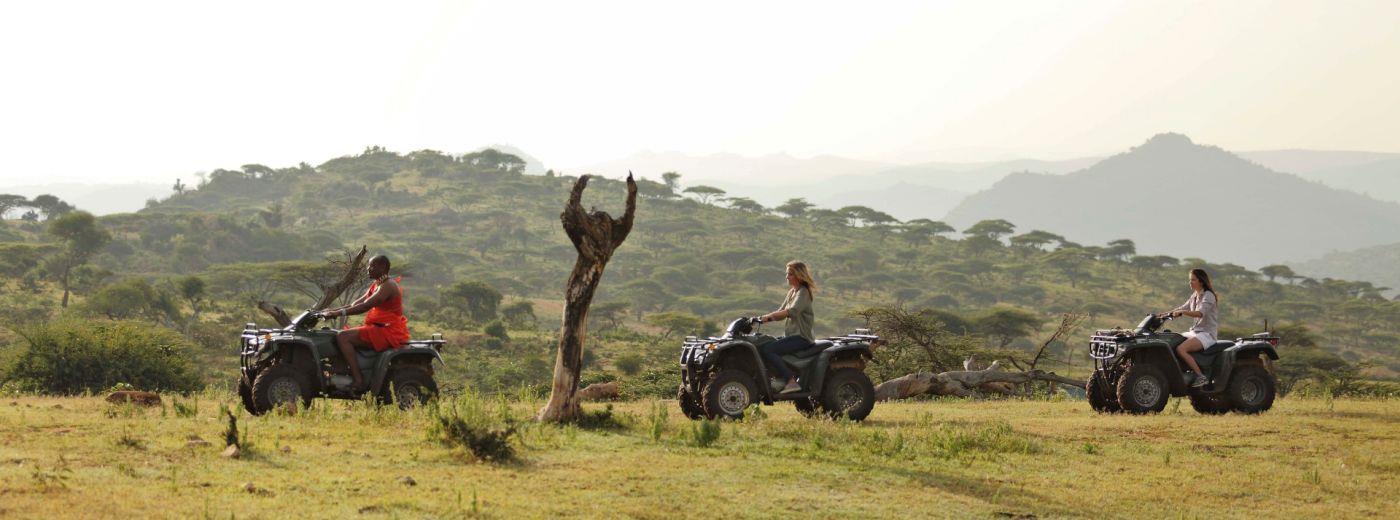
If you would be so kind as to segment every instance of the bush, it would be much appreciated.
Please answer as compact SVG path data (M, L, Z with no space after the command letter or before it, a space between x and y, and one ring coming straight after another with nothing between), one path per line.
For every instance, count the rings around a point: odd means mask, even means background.
M200 390L203 386L188 357L188 344L182 336L171 330L139 322L62 319L50 322L43 322L13 329L27 344L0 373L0 382L27 391L63 394L103 391L121 382L142 390L184 392Z
M476 394L470 392L447 402L448 407L445 411L441 404L431 404L428 413L432 419L427 432L428 438L445 446L469 451L475 459L487 462L504 462L515 458L515 450L510 440L517 430L517 425L504 401L494 414Z
M505 324L500 320L494 320L483 327L483 332L489 336L500 340L504 342L509 340L507 328Z
M638 355L634 353L630 353L619 356L614 362L614 365L624 374L629 376L636 375L642 367L643 359Z

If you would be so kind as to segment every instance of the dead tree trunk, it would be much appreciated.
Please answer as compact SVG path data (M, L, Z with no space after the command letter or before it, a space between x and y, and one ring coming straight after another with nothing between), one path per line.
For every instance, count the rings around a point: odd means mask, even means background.
M346 253L346 260L343 262L332 260L332 268L336 263L343 267L336 279L315 283L322 291L322 296L312 309L317 310L326 308L332 303L345 291L354 285L359 279L365 267L364 263L367 252L367 246L363 246L358 252L353 254ZM258 301L256 305L258 309L272 317L282 328L291 324L291 316L281 307L266 301Z
M579 414L578 386L583 359L583 350L588 310L596 289L601 280L605 266L615 250L622 244L632 228L636 205L637 186L629 171L625 215L620 219L613 219L608 213L595 210L586 213L581 206L581 197L589 179L587 175L580 176L573 187L567 204L560 217L564 229L577 250L578 256L567 283L561 333L556 360L550 398L538 415L538 420L556 422L570 420Z
M1002 370L999 361L982 370L971 370L971 358L963 365L967 370L938 373L924 372L907 375L881 383L875 389L876 399L880 401L907 398L925 394L936 395L951 395L965 397L981 397L985 391L1009 395L1015 393L1012 386L1034 381L1050 381L1083 388L1084 382L1038 370L1022 372L1007 372Z

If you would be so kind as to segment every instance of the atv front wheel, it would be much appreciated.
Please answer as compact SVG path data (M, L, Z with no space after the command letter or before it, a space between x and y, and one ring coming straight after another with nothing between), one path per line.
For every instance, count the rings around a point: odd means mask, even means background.
M271 366L258 375L251 388L252 401L255 409L249 411L256 416L278 407L284 407L291 403L299 404L303 407L309 407L314 396L304 373L291 364L285 363Z
M438 388L432 374L425 368L418 366L401 366L394 369L389 378L389 383L382 391L381 401L396 403L400 409L407 410L425 404L431 399L438 394Z
M1231 405L1227 399L1222 395L1218 394L1196 394L1194 393L1190 395L1190 400L1193 408L1199 413L1207 415L1218 415L1228 413L1231 409Z
M742 419L746 408L755 402L757 394L753 380L747 373L736 369L725 369L716 374L705 386L702 393L702 406L706 417L711 419L723 417L733 419Z
M684 415L688 418L693 420L705 417L705 412L703 408L687 390L684 384L678 386L677 400Z
M259 415L264 412L258 410L253 400L252 391L252 387L245 376L240 376L238 381L237 388L241 401L245 408L250 414Z
M1137 363L1129 361L1117 384L1116 395L1119 404L1124 411L1135 414L1157 413L1163 411L1170 396L1167 380L1158 366L1147 363Z
M1112 387L1106 377L1106 372L1095 370L1086 383L1086 397L1093 410L1100 413L1116 413L1122 411Z
M1224 396L1235 411L1246 414L1256 414L1270 409L1275 398L1276 386L1273 376L1263 367L1259 365L1249 364L1237 368L1231 377Z
M844 416L853 421L860 421L867 417L874 407L874 386L862 370L851 368L842 368L831 372L826 381L821 396L821 404L826 413L833 418Z
M819 409L819 404L814 398L799 398L793 401L796 409L800 414L806 417L815 417Z

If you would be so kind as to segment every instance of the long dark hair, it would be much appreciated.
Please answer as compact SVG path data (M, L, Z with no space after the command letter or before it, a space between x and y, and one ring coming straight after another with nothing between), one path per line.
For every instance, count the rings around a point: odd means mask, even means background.
M1201 268L1193 268L1190 272L1201 284L1204 291L1208 291L1215 295L1218 301L1218 294L1213 289L1209 276L1205 270Z

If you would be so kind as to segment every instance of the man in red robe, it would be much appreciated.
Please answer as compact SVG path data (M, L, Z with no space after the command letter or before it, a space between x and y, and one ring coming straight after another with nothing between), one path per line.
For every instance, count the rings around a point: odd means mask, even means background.
M396 280L389 278L390 262L386 256L376 255L370 259L367 265L367 275L373 280L365 294L347 306L320 311L323 317L330 318L367 313L364 325L340 331L336 339L338 347L348 363L357 393L369 389L361 373L354 350L358 348L368 348L381 352L387 349L402 347L409 339L406 319L403 313L402 292Z

